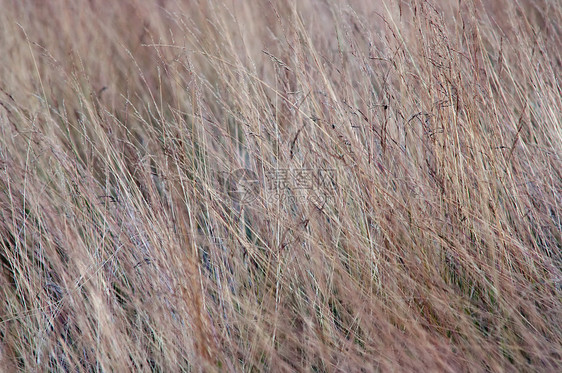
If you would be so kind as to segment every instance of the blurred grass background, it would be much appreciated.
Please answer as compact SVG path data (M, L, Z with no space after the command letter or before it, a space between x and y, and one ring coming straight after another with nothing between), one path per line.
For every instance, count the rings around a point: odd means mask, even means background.
M440 1L292 0L239 2L206 0L76 1L0 0L0 367L1 371L315 371L559 371L562 367L562 292L561 33L562 4L557 1ZM328 198L295 198L295 187L283 186L274 199L265 184L269 170L336 170L335 183L319 191ZM252 204L233 200L224 187L229 173L242 167L253 171L262 183Z

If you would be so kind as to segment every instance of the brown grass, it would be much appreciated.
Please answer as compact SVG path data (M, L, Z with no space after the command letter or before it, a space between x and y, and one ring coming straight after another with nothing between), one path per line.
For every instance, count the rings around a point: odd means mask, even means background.
M562 5L556 1L439 1L297 0L213 1L0 0L0 370L5 371L162 371L366 371L562 371L562 93L560 84L562 40ZM228 187L239 187L230 172L242 168L250 169L257 177L255 201L238 200ZM267 183L273 171L279 179L287 169L292 180L276 189ZM300 181L314 181L312 189L298 189L294 177L305 168Z

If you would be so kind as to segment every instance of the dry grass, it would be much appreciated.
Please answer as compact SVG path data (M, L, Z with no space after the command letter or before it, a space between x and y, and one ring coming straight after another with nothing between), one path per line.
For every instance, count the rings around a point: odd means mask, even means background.
M560 78L562 59L562 5L557 1L370 1L366 0L146 1L20 1L0 0L0 368L4 371L327 371L562 371L562 96ZM274 191L267 183L272 171L295 173L303 169L333 176L309 189L296 189L293 178ZM231 198L229 172L241 168L252 170L260 181L252 203Z

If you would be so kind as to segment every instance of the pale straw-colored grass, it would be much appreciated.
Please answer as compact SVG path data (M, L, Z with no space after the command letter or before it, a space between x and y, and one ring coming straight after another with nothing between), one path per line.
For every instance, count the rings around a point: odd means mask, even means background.
M310 0L250 1L18 1L0 0L0 371L161 371L366 371L561 371L562 192L561 5L556 1L330 1ZM259 180L249 203L226 189L239 186L231 171L246 168ZM278 196L267 182L273 173L280 183L285 171L291 177ZM332 177L317 184L318 173ZM313 189L297 189L313 181Z

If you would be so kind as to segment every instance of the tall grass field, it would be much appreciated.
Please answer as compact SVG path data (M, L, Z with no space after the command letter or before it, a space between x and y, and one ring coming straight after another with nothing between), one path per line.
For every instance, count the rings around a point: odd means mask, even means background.
M0 372L562 372L562 2L558 0L81 0L0 0Z

